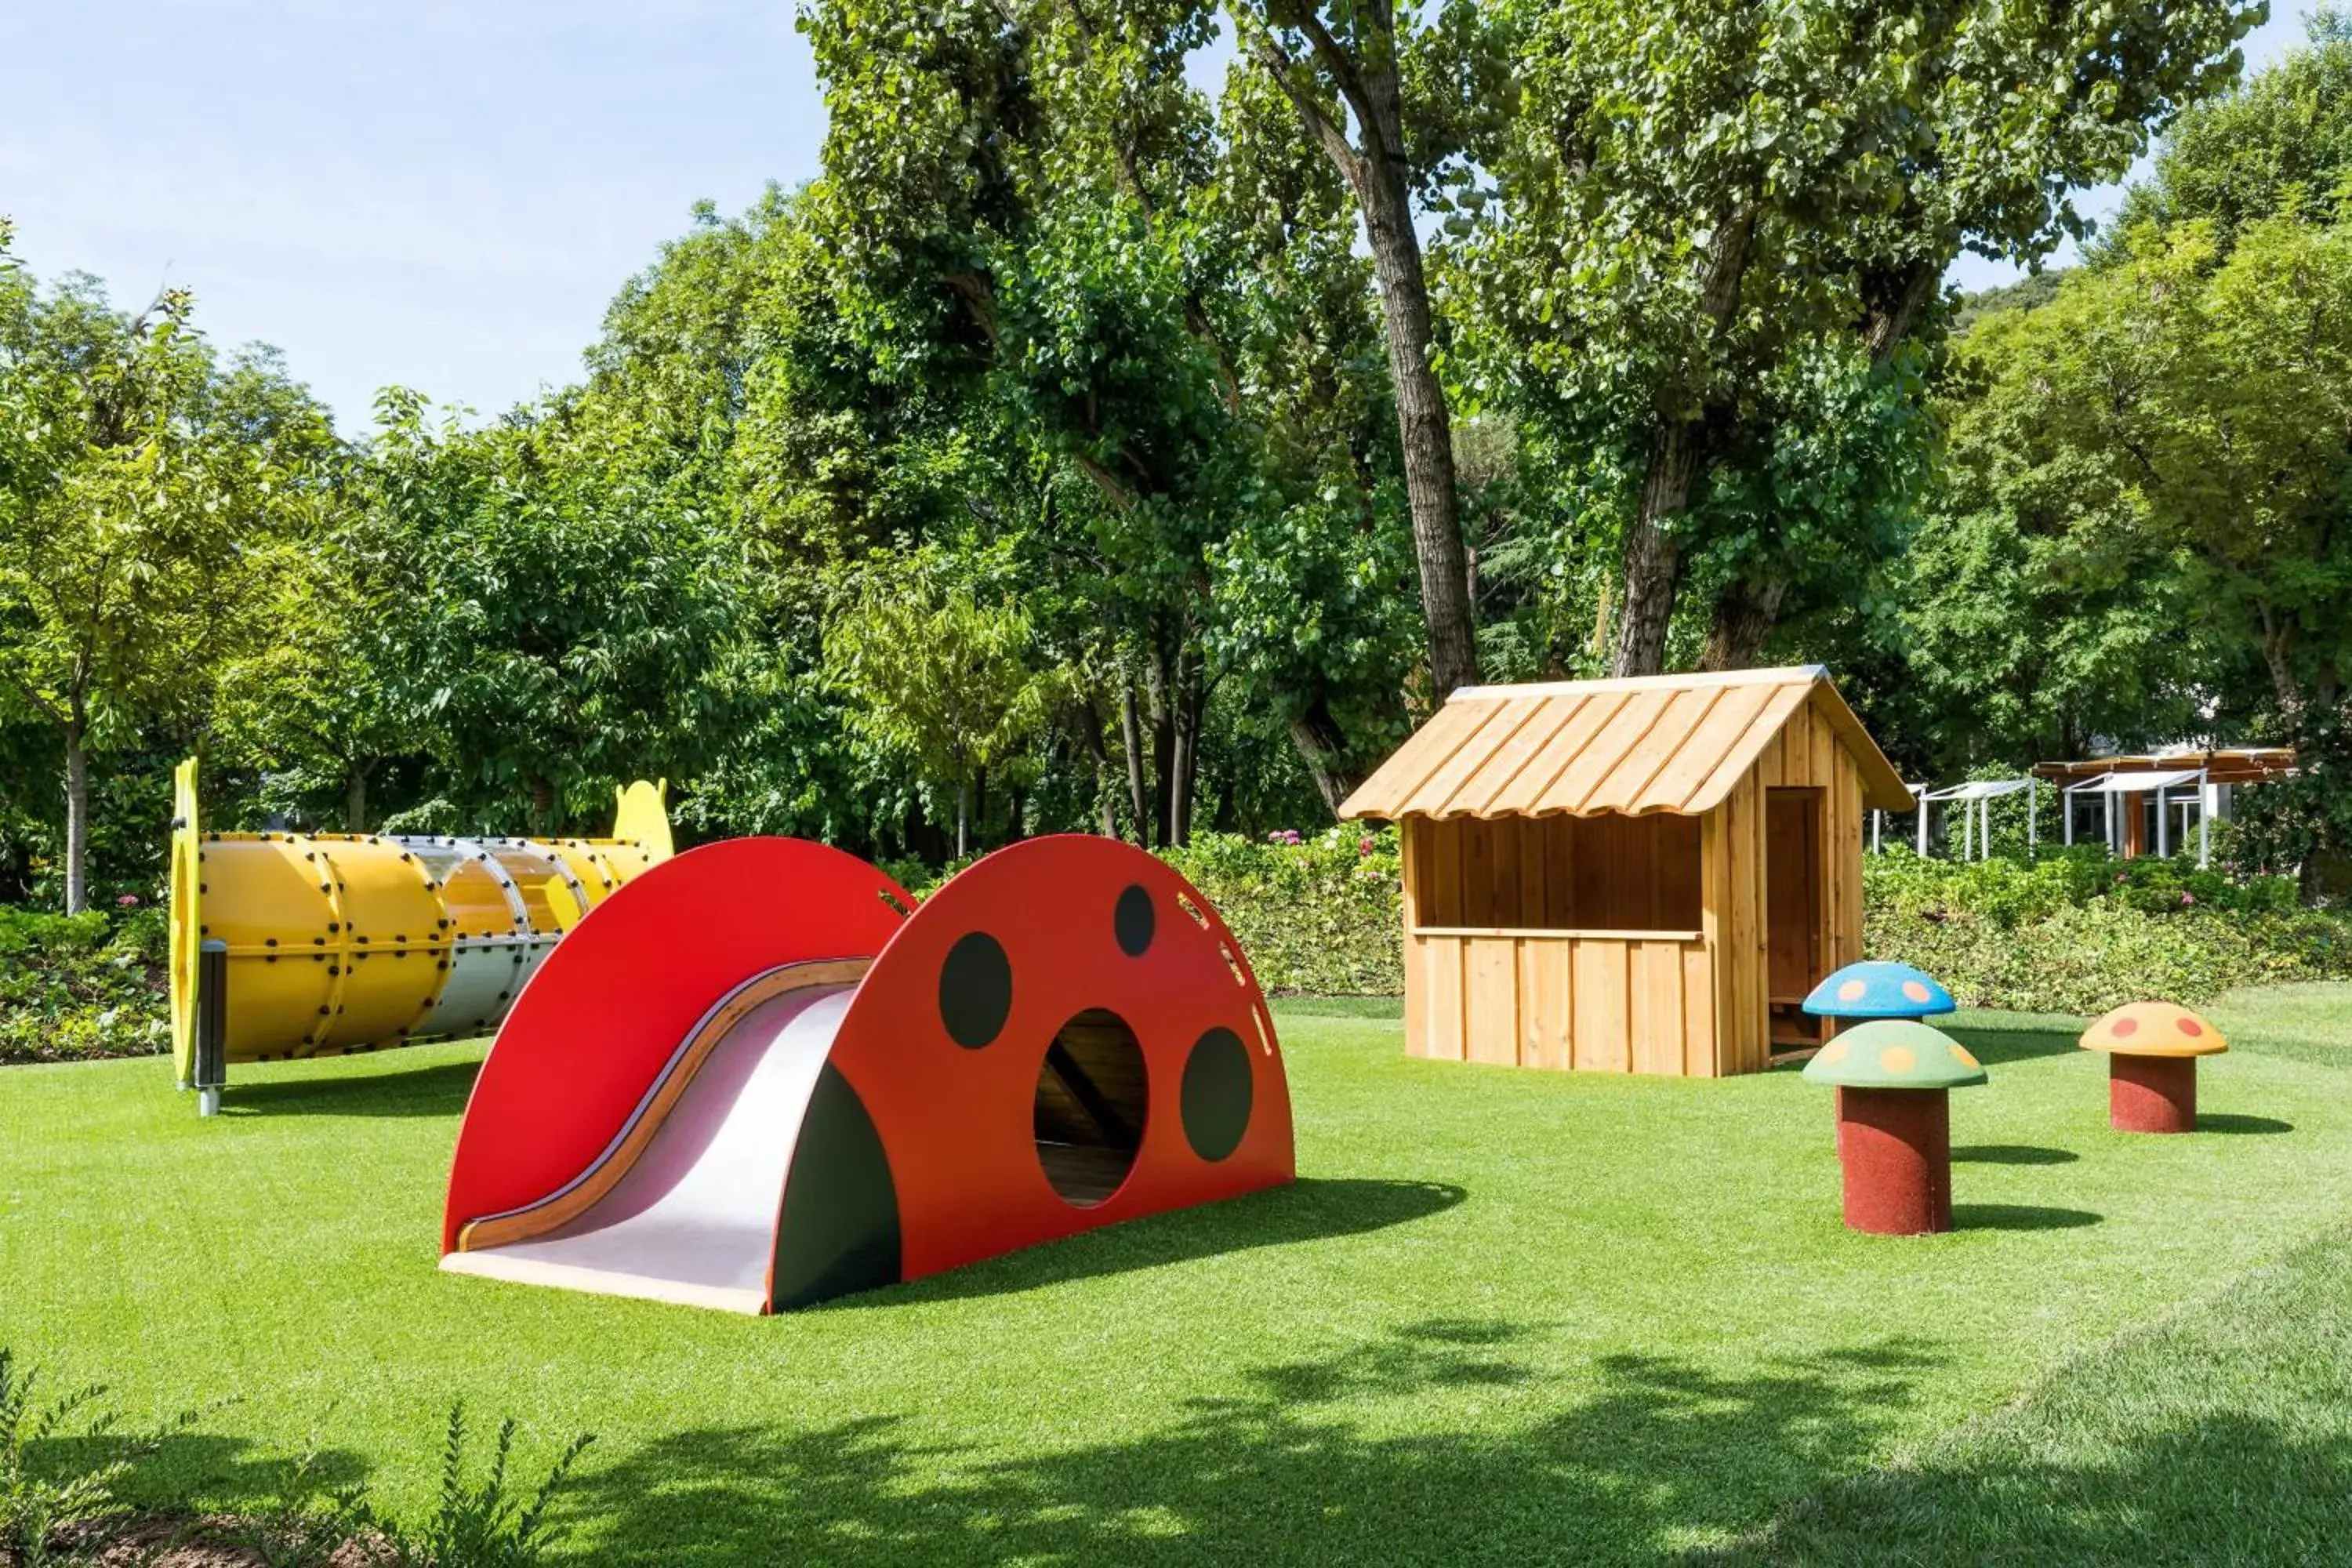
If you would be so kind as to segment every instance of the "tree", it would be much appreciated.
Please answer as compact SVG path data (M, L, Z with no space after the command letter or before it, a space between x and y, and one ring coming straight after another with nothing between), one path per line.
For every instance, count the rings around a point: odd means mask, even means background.
M1293 104L1307 136L1344 177L1355 201L1377 277L1426 629L1433 694L1437 700L1479 678L1474 620L1459 507L1451 415L1437 363L1438 338L1416 209L1436 205L1448 181L1489 149L1516 97L1499 69L1499 52L1474 5L1454 0L1424 26L1400 17L1394 0L1234 0L1227 8L1244 48Z
M971 853L974 790L992 768L1014 752L1037 725L1048 703L1049 679L1034 663L1034 636L1027 616L1009 595L985 603L973 592L970 566L929 552L901 563L883 556L869 565L828 637L828 662L851 697L851 723L876 742L912 762L927 778L952 789L957 803L955 852L960 858Z
M1919 367L1902 359L1931 323L1937 279L1961 247L2027 263L2084 227L2064 193L2119 176L2179 104L2215 90L2238 69L2233 44L2262 9L2237 0L2144 0L2121 7L2029 7L1982 0L1921 0L1894 7L1837 0L1727 7L1700 0L1630 6L1618 0L1507 7L1523 91L1543 110L1517 116L1496 177L1504 216L1482 228L1456 263L1490 339L1486 363L1499 392L1617 467L1625 500L1613 668L1622 675L1661 670L1690 559L1714 543L1720 476L1788 449L1778 429L1809 417L1819 394L1880 377L1916 384ZM1869 540L1809 526L1788 532L1777 510L1736 531L1711 617L1706 663L1745 663L1761 646L1793 584L1827 553L1868 553Z
M110 309L95 280L75 277L46 294L0 278L0 425L23 432L0 497L0 667L21 702L59 734L66 778L65 903L69 913L86 907L91 748L107 726L127 726L148 715L186 716L202 708L219 667L261 635L247 555L306 505L331 437L323 415L266 353L248 353L223 373L190 324L192 297L172 290L135 316Z
M263 613L273 632L263 645L229 663L219 678L215 722L223 752L237 761L289 776L298 794L321 784L341 801L342 830L355 834L368 830L371 781L388 760L417 752L418 715L415 695L399 686L400 651L415 609L397 590L398 542L381 537L381 521L343 503L329 507L325 526L254 552L249 567L268 584Z
M2168 227L2199 218L2210 223L2214 245L2225 254L2244 226L2291 209L2323 224L2337 217L2352 180L2352 14L2323 5L2305 18L2309 40L2225 97L2189 111L2168 137L2148 177L2132 185L2095 258L2122 261L2127 254L2126 237L2147 226Z
M421 397L395 390L379 400L379 426L356 481L356 503L371 511L394 555L390 578L401 606L384 677L408 694L421 733L457 798L441 804L463 822L528 820L535 832L552 832L609 805L612 788L635 777L689 777L724 736L743 652L738 563L726 538L642 478L626 429L582 424L565 395L478 433L459 429L453 416L431 425Z
M1957 437L2005 503L2035 487L2057 527L2027 518L2026 531L2059 537L2072 559L2124 582L2161 583L2188 635L2208 635L2220 646L2205 667L2201 707L2221 722L2249 723L2299 746L2303 764L2294 784L2264 786L2291 807L2292 858L2311 879L2352 845L2352 811L2343 784L2352 768L2352 534L2346 525L2347 495L2352 495L2352 225L2315 226L2290 213L2242 226L2224 261L2212 226L2201 220L2132 234L2116 260L2071 276L2050 306L1984 323L1971 338L1985 389L1956 421ZM1997 424L2006 440L1974 441L1970 426Z
M1358 621L1394 619L1376 589L1337 601L1336 637L1260 636L1318 574L1389 571L1395 450L1361 264L1338 174L1288 132L1290 109L1267 79L1244 67L1213 107L1184 80L1183 60L1206 39L1214 10L1188 1L1116 8L1046 0L1027 6L831 4L806 18L832 107L824 178L808 192L830 265L842 336L825 346L872 386L797 384L833 411L797 421L813 429L847 403L887 411L886 438L925 476L957 475L955 505L863 476L923 538L1013 542L1037 570L1038 634L1076 679L1069 723L1099 766L1122 754L1135 832L1147 842L1183 842L1192 822L1203 716L1219 680L1234 668L1258 679L1329 801L1356 777L1363 709L1400 706L1386 636ZM1253 552L1248 611L1226 627L1217 574L1243 559L1225 546L1309 508L1334 533L1315 570L1285 579L1281 552ZM872 468L846 452L835 473Z

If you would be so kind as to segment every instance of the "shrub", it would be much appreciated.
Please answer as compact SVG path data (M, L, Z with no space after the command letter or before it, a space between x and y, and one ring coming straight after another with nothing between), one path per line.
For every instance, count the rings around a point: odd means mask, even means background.
M153 907L68 917L0 907L0 1063L150 1054L169 1048L166 912Z
M1190 846L1162 853L1213 904L1245 952L1261 985L1271 994L1395 994L1402 990L1399 843L1393 828L1374 832L1344 824L1313 836L1285 834L1265 843L1226 834L1200 834Z

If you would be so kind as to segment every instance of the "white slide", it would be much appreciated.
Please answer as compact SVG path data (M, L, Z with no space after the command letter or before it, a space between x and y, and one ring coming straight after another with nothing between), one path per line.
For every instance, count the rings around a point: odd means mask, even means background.
M765 1310L775 1225L802 1121L855 988L854 984L793 989L752 1006L700 1060L691 1077L634 1163L592 1207L548 1234L488 1249L450 1253L441 1266L455 1272L754 1313Z

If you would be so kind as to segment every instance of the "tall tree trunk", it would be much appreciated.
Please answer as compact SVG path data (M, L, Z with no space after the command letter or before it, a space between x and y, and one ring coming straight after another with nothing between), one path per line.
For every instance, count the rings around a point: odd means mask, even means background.
M1326 806L1336 816L1339 805L1361 781L1363 773L1350 761L1349 741L1321 693L1300 713L1290 721L1288 729L1295 746Z
M1143 737L1137 693L1131 671L1123 679L1120 713L1122 746L1125 755L1131 816L1137 841L1139 847L1150 847L1152 817L1147 780Z
M85 721L77 714L66 723L64 739L66 771L67 820L65 856L65 912L70 915L83 913L89 906L87 869L89 826L89 786Z
M973 790L971 810L973 852L978 852L984 839L988 804L988 769L983 765L973 769Z
M972 811L972 786L969 772L960 774L958 784L955 854L959 861L968 855Z
M368 767L360 763L347 763L344 831L353 834L364 834L368 795Z
M1463 543L1449 410L1430 358L1433 332L1423 262L1405 195L1402 157L1392 160L1379 195L1362 195L1367 233L1374 258L1395 399L1435 699L1479 680L1466 551Z
M1169 782L1170 809L1167 843L1177 847L1189 843L1197 770L1199 731L1203 699L1202 676L1197 651L1189 647L1179 649L1176 685L1172 697L1171 776Z
M1081 740L1092 762L1099 836L1111 839L1118 837L1112 791L1110 759L1102 735L1103 721L1096 701L1096 693L1090 685L1081 687L1078 722Z
M1321 17L1319 0L1267 0L1264 12L1233 0L1229 7L1244 44L1276 80L1325 153L1348 181L1362 217L1380 289L1385 342L1394 390L1434 692L1438 699L1478 679L1467 564L1461 529L1449 411L1432 362L1433 320L1423 257L1412 220L1393 0L1369 0L1349 13L1359 35L1352 48L1331 33ZM1296 28L1307 38L1316 63L1351 112L1361 143L1352 142L1300 62L1290 56L1269 25Z
M1700 663L1702 669L1719 671L1753 668L1759 662L1764 645L1777 623L1778 615L1790 585L1785 576L1776 574L1761 581L1740 579L1727 586L1715 606L1712 627Z
M1171 818L1176 741L1172 676L1165 650L1155 650L1154 661L1147 668L1147 691L1151 735L1150 836L1146 847L1166 847Z
M1622 603L1612 673L1622 677L1659 674L1664 670L1667 640L1681 577L1680 542L1674 531L1706 459L1706 431L1698 421L1680 420L1664 426L1654 439L1636 517L1624 540L1622 559Z
M545 836L551 831L554 806L554 793L551 782L544 774L533 774L530 780L530 815L533 835Z
M1681 542L1675 531L1709 454L1710 419L1706 408L1695 414L1662 410L1653 436L1637 513L1622 544L1622 611L1612 668L1619 677L1663 673L1668 636L1681 576ZM1753 212L1742 209L1719 220L1708 244L1706 267L1697 308L1710 340L1729 321L1737 306L1753 231Z

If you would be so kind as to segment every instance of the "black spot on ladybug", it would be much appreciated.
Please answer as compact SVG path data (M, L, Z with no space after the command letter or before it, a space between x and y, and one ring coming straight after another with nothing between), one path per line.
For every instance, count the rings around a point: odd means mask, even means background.
M1188 1142L1202 1160L1215 1163L1231 1155L1241 1142L1250 1121L1254 1091L1253 1074L1247 1048L1234 1031L1219 1026L1205 1032L1192 1047L1183 1071L1181 1096L1181 1116Z
M1152 942L1156 926L1156 911L1149 891L1139 885L1129 885L1119 894L1114 911L1114 930L1119 947L1129 957L1141 957Z
M965 1048L979 1049L990 1044L1003 1029L1012 1006L1013 979L1009 960L998 941L982 931L963 935L950 949L941 969L939 985L939 1003L942 1024L951 1039Z

